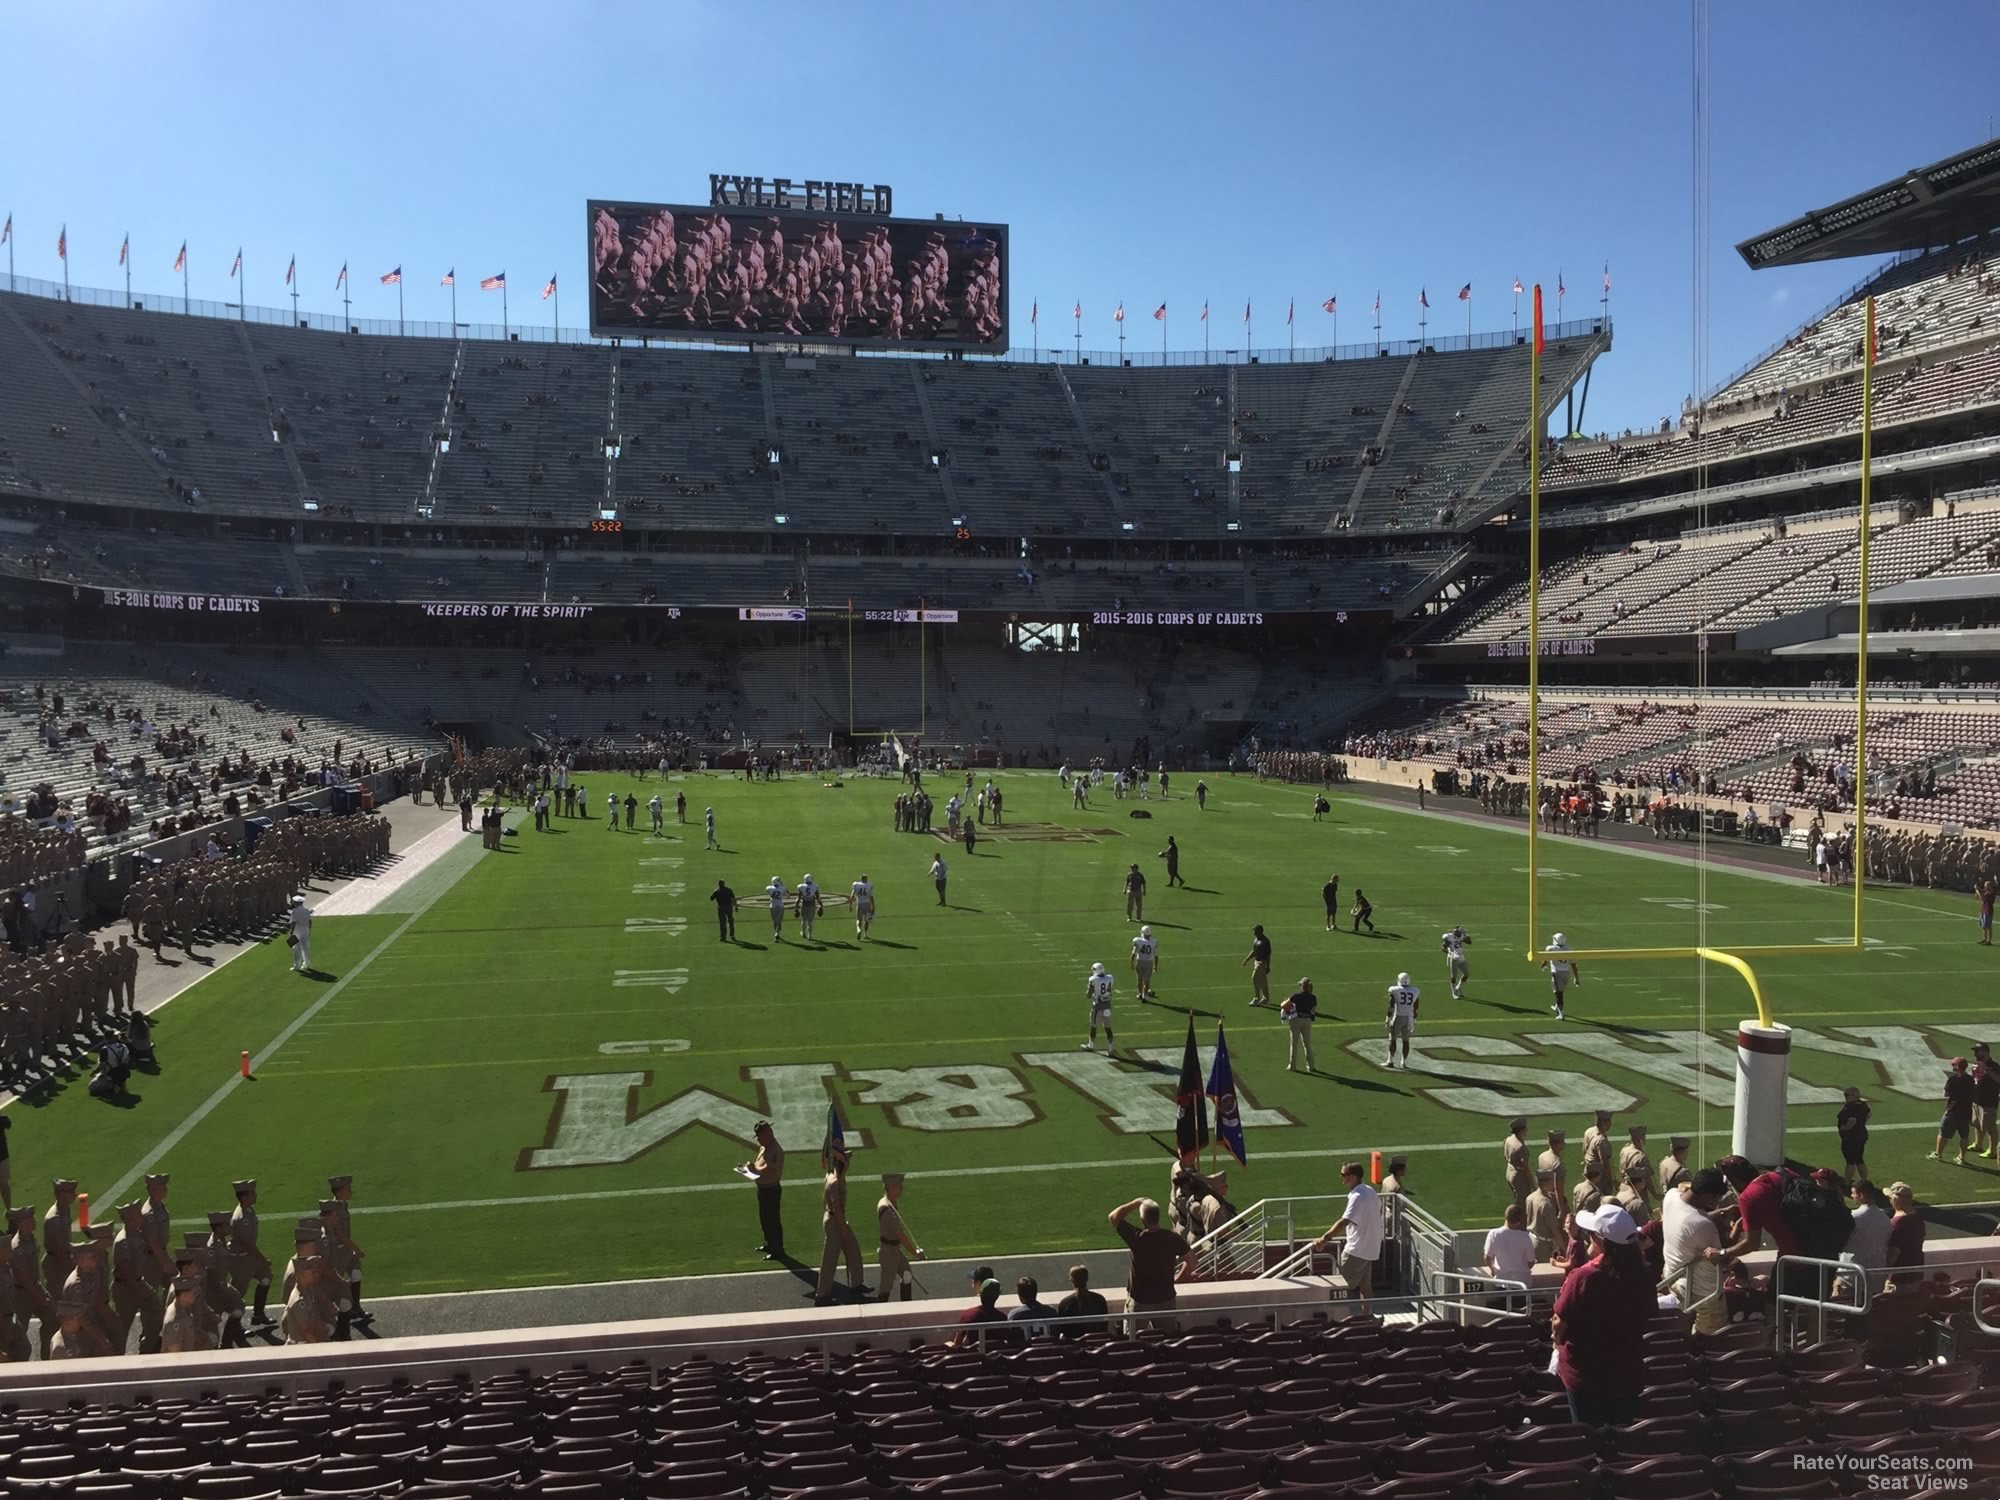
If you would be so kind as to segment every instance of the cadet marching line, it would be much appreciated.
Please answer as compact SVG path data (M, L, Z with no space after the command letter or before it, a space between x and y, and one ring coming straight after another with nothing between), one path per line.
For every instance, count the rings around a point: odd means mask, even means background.
M256 1181L234 1182L234 1210L209 1212L209 1231L185 1233L181 1248L172 1248L168 1173L145 1177L146 1198L117 1207L118 1226L78 1224L78 1182L59 1178L36 1238L34 1207L25 1204L8 1210L7 1275L0 1275L0 1362L26 1362L36 1348L43 1360L125 1355L136 1323L139 1354L178 1353L251 1346L248 1327L273 1328L287 1345L347 1340L353 1325L373 1322L362 1302L362 1259L351 1229L352 1176L332 1176L316 1217L298 1220L279 1288L280 1314L274 1319L267 1309L274 1281L273 1264L260 1247Z

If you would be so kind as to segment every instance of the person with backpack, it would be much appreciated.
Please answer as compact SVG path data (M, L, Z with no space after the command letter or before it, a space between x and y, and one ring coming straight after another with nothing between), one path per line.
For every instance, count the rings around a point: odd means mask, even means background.
M1778 1254L1833 1260L1844 1250L1852 1232L1852 1216L1840 1194L1805 1175L1787 1170L1757 1171L1745 1158L1731 1155L1716 1164L1737 1195L1739 1226L1737 1237L1723 1250L1723 1264L1730 1264L1760 1247L1767 1232Z

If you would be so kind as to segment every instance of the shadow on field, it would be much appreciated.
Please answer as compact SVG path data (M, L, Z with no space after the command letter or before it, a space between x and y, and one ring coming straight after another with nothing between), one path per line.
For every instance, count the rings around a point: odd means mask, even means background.
M869 946L880 947L904 951L917 951L919 945L896 942L884 939L876 939L872 937L868 939Z
M1221 1012L1174 1004L1156 997L1139 997L1139 1003L1187 1015L1220 1020L1224 1018Z
M728 940L732 945L759 951L768 951L768 945L741 938L733 937Z
M1408 1091L1382 1081L1365 1078L1353 1078L1320 1070L1315 1070L1302 1075L1308 1079L1323 1081L1356 1091L1408 1097Z
M1394 940L1399 941L1406 940L1406 936L1399 932L1383 930L1372 930L1364 933L1350 933L1349 935L1357 936L1372 940Z
M1484 1089L1498 1094L1507 1095L1522 1092L1521 1086L1486 1077L1454 1074L1421 1069L1423 1077L1437 1082L1456 1084L1464 1087Z
M1520 1016L1537 1016L1548 1013L1548 1006L1537 1007L1521 1006L1492 1001L1474 999L1470 997L1465 997L1465 1002L1500 1012Z
M1663 1031L1653 1028L1626 1025L1585 1017L1572 1017L1567 1018L1597 1029L1608 1031L1621 1036L1642 1037L1660 1037L1666 1035Z
M1187 892L1201 894L1222 894L1218 889L1197 887L1183 883L1178 888Z
M1146 919L1146 925L1160 927L1172 930L1187 931L1193 930L1190 925L1170 922L1157 918Z

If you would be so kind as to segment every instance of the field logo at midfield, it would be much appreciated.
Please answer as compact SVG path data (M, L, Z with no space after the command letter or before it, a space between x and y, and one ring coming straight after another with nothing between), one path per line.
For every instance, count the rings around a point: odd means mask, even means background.
M1115 1133L1134 1135L1173 1131L1178 1116L1173 1094L1178 1078L1182 1047L1136 1049L1129 1055L1151 1066L1137 1071L1127 1063L1082 1050L1023 1054L1020 1059L1027 1066L1048 1070L1098 1106L1101 1121ZM1236 1077L1239 1117L1245 1128L1291 1127L1300 1123L1282 1110L1257 1107L1246 1091L1240 1071ZM1204 1079L1212 1065L1212 1048L1199 1048Z
M516 1170L612 1165L631 1161L692 1127L698 1127L753 1146L755 1123L769 1118L781 1145L792 1151L817 1150L823 1140L829 1096L826 1081L840 1075L833 1063L750 1067L743 1070L743 1080L757 1085L758 1109L703 1088L687 1090L648 1110L639 1110L639 1093L653 1081L649 1072L617 1072L551 1076L543 1088L557 1097L543 1145L521 1151ZM866 1131L849 1126L850 1146L866 1145Z

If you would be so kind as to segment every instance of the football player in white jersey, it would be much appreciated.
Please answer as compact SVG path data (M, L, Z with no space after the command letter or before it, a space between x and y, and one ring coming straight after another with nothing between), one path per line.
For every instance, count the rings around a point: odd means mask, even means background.
M773 929L774 940L783 942L783 923L788 892L781 878L774 874L765 888L765 893L768 899Z
M806 872L795 890L795 898L800 924L802 939L812 942L814 926L820 902L820 892L810 872Z
M1448 974L1451 992L1454 999L1462 998L1463 988L1469 978L1469 967L1466 950L1472 941L1460 925L1441 935L1441 950L1447 958Z
M1403 1063L1407 1069L1409 1045L1418 1013L1420 990L1411 981L1411 977L1406 971L1398 974L1396 983L1388 988L1385 1019L1388 1036L1388 1067L1395 1067L1399 1040Z
M1560 1019L1566 1019L1565 1008L1567 991L1574 985L1580 984L1579 966L1567 956L1568 946L1565 934L1557 931L1545 951L1544 967L1550 972L1554 997L1552 1012Z
M1093 963L1086 982L1089 1036L1081 1049L1095 1051L1096 1034L1101 1023L1105 1033L1107 1058L1116 1054L1112 1028L1112 1000L1114 981L1101 962Z
M851 885L850 898L854 913L857 938L865 940L875 914L874 888L865 873Z
M1143 1002L1155 998L1152 986L1152 978L1158 962L1158 944L1151 932L1150 926L1142 925L1139 935L1131 941L1131 966L1135 973L1138 998Z
M664 804L661 795L655 794L648 802L651 824L652 836L657 837L664 837Z

